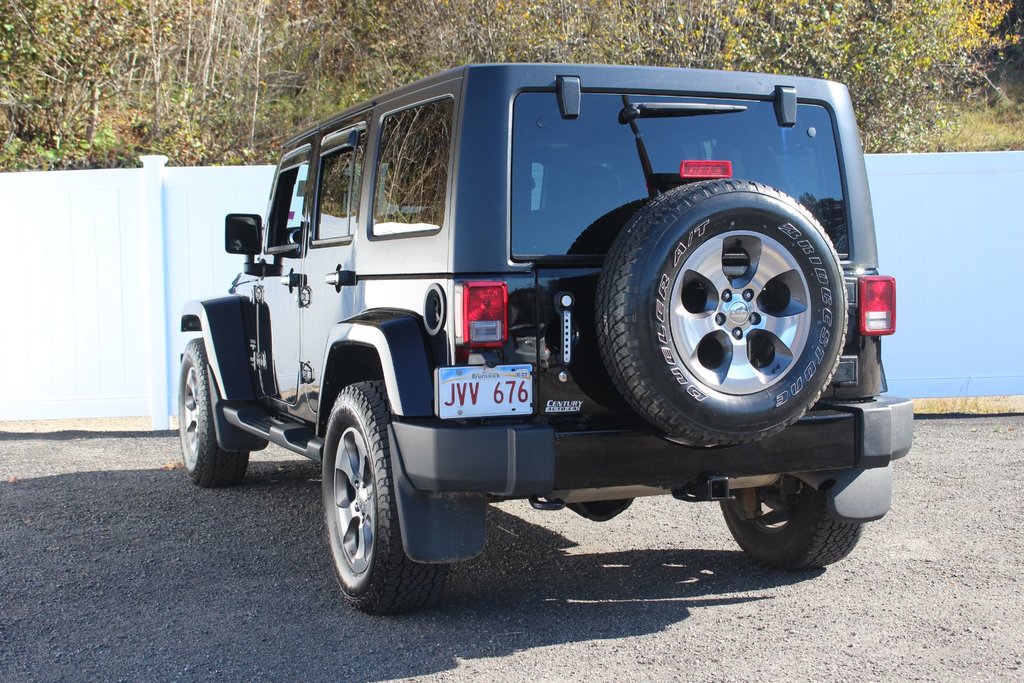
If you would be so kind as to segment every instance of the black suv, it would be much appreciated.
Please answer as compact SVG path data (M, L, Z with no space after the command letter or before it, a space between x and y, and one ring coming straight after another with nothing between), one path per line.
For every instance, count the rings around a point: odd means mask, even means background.
M230 485L243 479L250 453L272 442L322 463L322 490L329 547L345 599L361 610L382 613L422 608L441 593L448 564L482 552L488 501L527 498L536 509L568 509L597 522L613 518L639 496L669 494L686 501L719 501L729 528L744 552L761 563L792 569L820 567L850 553L863 525L889 511L892 461L908 453L912 438L912 404L886 396L879 340L895 328L895 282L877 274L877 251L865 168L848 91L841 84L794 77L655 68L537 64L468 66L433 76L343 112L288 141L277 169L267 215L232 214L226 218L226 250L247 258L227 297L187 304L181 329L200 333L184 350L180 386L180 432L187 473L200 486Z

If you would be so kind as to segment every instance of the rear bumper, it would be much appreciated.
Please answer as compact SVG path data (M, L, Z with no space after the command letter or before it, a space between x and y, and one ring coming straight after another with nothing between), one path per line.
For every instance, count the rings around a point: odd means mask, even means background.
M773 437L755 443L719 448L697 448L680 445L646 432L628 430L596 431L557 431L548 425L461 425L432 420L393 422L393 429L401 467L417 490L425 492L477 492L509 497L542 496L556 490L631 485L662 485L684 483L710 472L731 477L826 470L880 468L907 454L911 448L913 411L911 400L882 396L870 402L837 404L807 413L800 421Z

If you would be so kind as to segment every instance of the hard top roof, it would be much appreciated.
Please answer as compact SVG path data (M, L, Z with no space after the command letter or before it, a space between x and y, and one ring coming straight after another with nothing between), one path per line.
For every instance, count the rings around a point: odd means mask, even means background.
M722 71L669 67L557 63L486 63L465 65L431 75L350 107L335 115L321 121L288 140L282 147L287 150L321 129L392 99L444 82L469 76L500 80L514 89L553 87L558 76L579 76L583 90L640 91L653 93L685 91L690 94L725 95L765 98L771 97L776 86L794 86L801 99L828 101L840 96L848 97L845 86L834 82L814 78L734 71Z

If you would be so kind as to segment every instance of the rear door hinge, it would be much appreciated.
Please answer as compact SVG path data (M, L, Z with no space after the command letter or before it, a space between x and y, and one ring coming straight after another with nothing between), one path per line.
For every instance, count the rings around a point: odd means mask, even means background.
M561 332L562 364L567 367L570 363L572 359L572 342L573 332L572 309L574 301L573 297L570 293L564 292L558 295L557 300L557 304L561 311Z

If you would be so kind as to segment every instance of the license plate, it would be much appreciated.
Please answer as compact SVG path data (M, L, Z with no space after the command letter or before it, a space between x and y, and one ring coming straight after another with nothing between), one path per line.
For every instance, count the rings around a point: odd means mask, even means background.
M435 376L435 398L436 414L442 419L518 415L531 415L533 411L532 365L505 365L492 368L477 366L437 368Z

